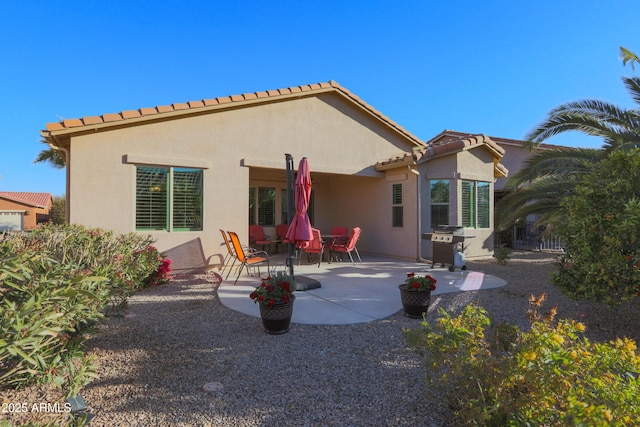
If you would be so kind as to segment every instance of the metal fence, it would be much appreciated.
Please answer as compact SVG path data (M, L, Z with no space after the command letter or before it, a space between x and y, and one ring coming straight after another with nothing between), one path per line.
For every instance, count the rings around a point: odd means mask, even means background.
M534 222L527 222L526 225L515 225L513 232L512 248L518 250L552 251L564 251L564 245L559 237L543 233L544 228L540 227L534 227Z

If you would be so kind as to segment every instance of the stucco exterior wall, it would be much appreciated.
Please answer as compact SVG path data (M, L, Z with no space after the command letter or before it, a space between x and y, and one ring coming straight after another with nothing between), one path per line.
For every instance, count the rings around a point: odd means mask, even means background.
M280 170L284 181L285 153L293 154L295 167L302 156L308 157L312 174L318 175L316 224L327 230L331 225L362 226L363 235L359 250L383 253L394 252L394 244L386 251L379 242L388 240L380 233L388 233L392 240L396 239L391 232L377 226L385 220L376 216L390 209L389 197L380 197L378 193L388 185L384 174L372 169L376 161L394 156L399 152L412 150L412 142L335 94L325 93L318 96L280 102L267 103L201 115L120 128L73 137L71 141L70 182L70 221L92 227L100 227L123 232L135 231L135 173L137 164L200 167L204 169L204 229L200 232L152 232L159 250L165 250L200 236L206 255L222 252L220 229L237 231L242 241L247 242L248 214L248 189L250 185L250 171Z
M430 180L449 180L449 225L462 225L462 210L460 206L462 187L462 180L490 182L490 194L493 195L494 173L493 156L485 149L479 147L438 158L433 159L419 165L419 170L424 180L421 192L421 211L422 233L431 232L430 185ZM494 205L493 196L490 196L490 228L464 228L464 235L475 237L465 240L465 257L472 258L490 256L493 252L493 231ZM430 259L432 255L432 242L422 239L421 246L422 257Z

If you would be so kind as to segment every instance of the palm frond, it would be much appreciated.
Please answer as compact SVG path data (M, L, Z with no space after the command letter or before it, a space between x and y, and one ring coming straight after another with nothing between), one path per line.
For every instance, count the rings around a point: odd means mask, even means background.
M634 62L640 63L640 59L639 58L636 54L629 50L621 46L619 47L621 56L623 63L625 67L628 61L633 69L635 69L634 66Z
M42 163L47 162L51 164L55 168L60 169L65 168L66 164L65 160L58 151L52 148L48 148L41 151L38 155L34 161L34 163ZM45 141L39 141L47 144L49 144Z
M638 104L640 104L640 78L636 77L623 77L622 79L624 84L631 96L634 101Z
M543 176L555 174L560 175L568 175L587 171L590 165L598 161L602 154L602 150L590 149L580 149L567 147L555 150L541 151L530 157L523 163L523 167L508 180L506 186L513 189L534 181Z
M581 175L577 174L554 174L540 177L529 185L521 187L513 192L506 195L496 206L495 220L497 228L502 229L507 227L519 218L523 218L529 215L541 215L548 218L549 213L558 210L562 210L561 201L566 197L575 194L576 188L581 181Z

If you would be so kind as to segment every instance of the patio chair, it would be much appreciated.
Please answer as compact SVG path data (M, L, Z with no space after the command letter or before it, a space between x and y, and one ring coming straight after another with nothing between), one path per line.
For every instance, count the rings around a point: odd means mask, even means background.
M332 227L331 230L331 235L337 236L338 237L334 237L332 242L329 243L338 243L345 244L349 237L349 231L347 227L343 227L339 226L341 227Z
M333 227L331 229L331 233L329 233L333 235L344 236L344 241L348 240L348 228L346 227Z
M310 241L308 246L301 250L307 254L308 263L310 260L310 254L318 254L318 268L320 266L325 249L325 244L321 237L321 233L319 229L312 228L312 235L313 239ZM300 255L298 258L298 266L300 263Z
M266 245L270 246L272 242L269 236L265 235L263 226L259 225L249 225L249 242L250 246L261 245L264 251Z
M362 230L358 227L355 227L351 232L349 238L346 242L342 243L336 242L332 243L330 247L330 258L334 257L333 256L333 252L337 252L342 254L347 253L352 263L355 265L351 252L356 251L356 255L358 250L355 250L356 244Z
M233 263L229 267L229 271L225 280L227 279L237 259L235 252L234 252L226 232L221 229L219 230L223 237L228 252L224 260L221 275L223 275L228 263L233 259Z
M288 244L290 240L286 239L286 234L288 230L289 226L288 225L283 223L276 226L276 230L277 238L278 243L276 243L276 251L277 249L278 244Z
M229 231L229 236L238 261L240 262L239 271L234 284L235 285L244 267L246 267L249 274L249 268L256 267L258 268L258 274L260 274L260 265L267 263L267 272L269 269L269 262L267 253L264 251L258 251L250 253L246 253L245 250L240 243L237 233Z

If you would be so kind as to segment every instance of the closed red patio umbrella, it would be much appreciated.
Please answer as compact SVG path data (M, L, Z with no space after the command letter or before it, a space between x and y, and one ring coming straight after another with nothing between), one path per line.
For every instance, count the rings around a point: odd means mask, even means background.
M308 211L312 185L310 175L310 170L308 160L305 156L300 161L294 186L295 196L295 202L296 212L292 219L285 237L292 242L298 248L303 248L307 247L312 239L312 231L310 222L307 211Z

